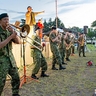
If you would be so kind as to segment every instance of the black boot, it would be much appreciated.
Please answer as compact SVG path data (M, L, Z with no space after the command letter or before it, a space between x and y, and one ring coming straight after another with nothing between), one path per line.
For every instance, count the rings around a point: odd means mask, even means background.
M83 56L84 57L86 57L84 53Z
M33 75L32 73L31 78L35 79L39 79L34 73Z
M45 72L43 70L41 73L41 77L49 77L49 75L45 74Z
M63 70L67 68L65 66L64 68L61 64L59 67L59 70Z
M68 58L66 58L66 61L70 61L70 59Z
M80 53L79 52L79 57L81 57Z
M67 65L67 63L63 62L61 63Z
M11 96L21 96L18 94L14 94Z
M59 70L54 66L56 65L52 65L52 70Z

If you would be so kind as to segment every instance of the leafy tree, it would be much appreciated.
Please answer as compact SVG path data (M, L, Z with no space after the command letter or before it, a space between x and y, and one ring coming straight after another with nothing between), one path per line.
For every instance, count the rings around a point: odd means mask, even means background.
M93 37L95 37L96 35L95 36L96 32L94 29L90 28L88 28L87 38L88 36L91 40L92 43Z
M50 31L52 26L56 26L56 17L52 22L52 19L50 17L47 23L45 19L44 21L43 25L44 23L44 28L43 32L45 33ZM63 24L59 18L57 18L57 22L58 28L65 28L64 24Z
M57 19L57 27L60 28L64 29L65 27L61 20L57 17L57 18L56 17L54 21L53 22L53 23L56 27L56 19Z
M50 28L54 25L53 24L52 18L49 18L48 25L49 29Z
M91 27L96 27L96 20L92 22Z
M45 19L43 25L44 23L44 27L43 32L45 33L49 31L50 30L50 26L46 21Z
M82 32L82 29L78 27L74 26L70 29L74 32Z

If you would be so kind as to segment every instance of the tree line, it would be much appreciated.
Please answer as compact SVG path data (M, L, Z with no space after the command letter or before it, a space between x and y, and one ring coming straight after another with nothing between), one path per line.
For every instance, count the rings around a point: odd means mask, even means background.
M63 29L65 31L71 30L73 33L78 34L78 32L81 32L79 33L84 32L84 28L80 28L76 26L71 27L67 28L65 28L65 26L63 22L57 17L57 19L56 17L53 21L52 18L48 18L50 19L48 21L44 20L43 25L44 23L44 27L43 31L46 35L47 32L50 32L52 26L56 26L56 18L57 20L57 27ZM91 23L91 28L88 28L88 33L85 35L91 39L94 37L96 37L96 20ZM21 23L20 27L22 27L25 23L25 19L21 19Z

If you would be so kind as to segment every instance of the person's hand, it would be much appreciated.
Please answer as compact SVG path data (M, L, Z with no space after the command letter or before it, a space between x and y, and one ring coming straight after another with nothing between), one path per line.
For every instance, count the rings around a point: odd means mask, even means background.
M16 38L17 34L14 30L11 35L12 39Z
M14 32L14 30L9 24L7 28L9 32Z

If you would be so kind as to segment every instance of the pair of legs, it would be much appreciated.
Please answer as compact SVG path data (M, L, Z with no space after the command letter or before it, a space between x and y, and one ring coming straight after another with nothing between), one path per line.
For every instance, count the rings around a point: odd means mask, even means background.
M70 61L69 57L71 53L71 49L70 47L67 51L66 49L66 61Z
M65 54L65 49L59 49L61 57L62 63L63 64L68 64L64 62Z
M19 93L20 78L19 78L19 74L17 68L14 67L13 68L10 61L9 58L6 58L6 60L4 60L4 61L2 60L2 62L0 62L0 96L1 96L2 92L5 85L6 77L8 73L11 76L12 79L11 79L11 85L12 85L12 94L13 94L13 96L19 96L18 92ZM1 60L0 61L1 61Z
M85 57L85 46L79 46L79 57L81 57L81 51L83 53L83 57Z
M59 70L65 69L67 68L62 66L62 61L60 53L58 49L56 51L56 49L52 51L53 55L52 62L52 70L58 70L55 66L56 62L59 66ZM63 59L64 61L64 58Z
M39 54L35 54L33 57L34 68L33 68L32 72L32 76L31 77L35 79L39 79L36 77L36 75L39 71L40 67L42 71L41 73L41 77L47 77L49 76L45 74L45 73L47 69L47 63L45 59L42 54L41 52L41 54L37 55Z
M76 53L74 52L75 50L75 46L73 44L71 47L71 54L72 54Z

